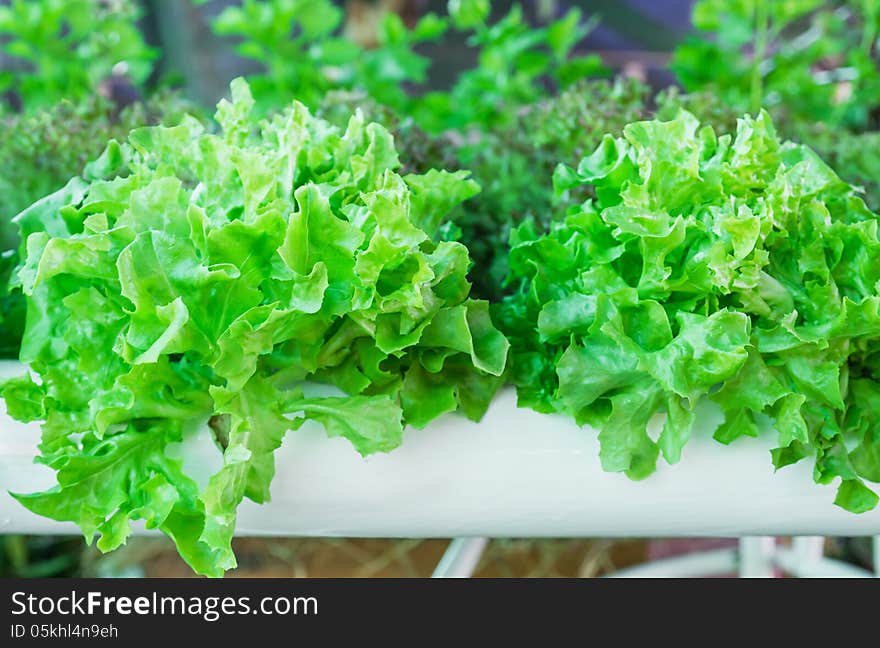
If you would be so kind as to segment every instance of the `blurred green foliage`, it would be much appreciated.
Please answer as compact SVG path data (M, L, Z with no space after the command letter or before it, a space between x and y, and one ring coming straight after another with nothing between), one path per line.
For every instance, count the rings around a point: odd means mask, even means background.
M854 0L827 2L820 0L788 0L784 2L764 0L699 0L693 8L693 25L707 36L690 38L676 50L672 67L687 90L711 89L741 112L755 112L762 106L772 110L777 123L821 120L827 124L859 130L877 126L880 106L880 68L876 44L880 25L880 5L874 0Z
M343 11L329 0L243 0L240 6L228 6L212 21L212 28L218 35L238 37L237 53L262 64L265 71L248 79L255 95L266 113L296 99L314 109L329 90L356 90L412 119L430 133L470 127L491 128L500 122L513 124L518 107L533 103L546 94L548 85L562 89L584 77L609 74L597 55L573 56L574 47L594 26L583 21L581 11L573 8L562 18L543 27L531 27L518 3L498 22L489 23L489 2L461 0L449 3L449 16L427 13L409 30L395 13L386 13L379 23L376 47L363 47L342 34ZM450 26L469 35L467 45L477 51L478 65L461 73L449 91L418 92L427 79L432 60L416 52L417 45L440 41Z
M15 535L0 536L0 577L9 578L75 577L81 575L80 559L83 549L83 543L81 537L28 536Z
M243 0L240 6L228 6L212 21L212 28L218 35L238 37L236 51L242 56L263 64L264 73L250 77L249 82L258 101L271 109L283 106L294 98L314 109L327 91L343 89L361 89L376 101L399 110L408 111L411 99L404 89L405 84L424 83L430 60L414 51L415 45L439 39L447 28L447 23L433 14L426 14L412 30L407 29L398 15L388 12L380 23L377 48L367 49L341 34L343 11L330 0Z
M474 3L451 3L453 25L470 34L467 44L477 50L477 66L460 73L450 91L429 92L414 107L415 119L430 132L474 128L485 130L515 125L520 107L534 103L554 92L587 77L606 76L610 73L597 55L578 56L573 49L594 27L595 22L583 22L580 9L571 9L561 18L543 27L533 27L525 20L520 4L515 4L505 16L493 23L487 22L488 13L482 9L466 14L463 7Z
M0 6L0 38L3 42L3 51L17 62L15 69L6 69L0 72L0 92L13 91L26 111L53 105L62 100L77 101L95 93L101 82L114 75L123 76L137 86L141 86L150 74L157 52L147 46L137 24L142 12L138 3L131 0L11 0L8 6Z

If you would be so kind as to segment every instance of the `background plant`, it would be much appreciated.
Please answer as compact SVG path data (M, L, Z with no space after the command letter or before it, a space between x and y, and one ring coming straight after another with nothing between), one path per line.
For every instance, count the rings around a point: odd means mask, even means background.
M123 76L137 87L141 86L150 74L156 52L147 46L137 25L141 12L138 3L127 0L11 0L8 6L0 6L0 40L3 44L3 50L17 61L16 68L0 71L0 92L14 92L15 101L27 110L53 105L63 100L75 102L95 94L102 83L114 75Z
M461 71L449 92L429 92L416 107L416 120L429 131L437 132L449 129L486 131L513 125L519 108L536 102L547 95L548 87L554 93L588 76L606 76L610 73L597 55L578 56L573 49L594 28L595 22L583 23L581 11L574 7L561 18L543 27L532 27L524 19L521 6L515 3L507 14L495 22L489 22L489 13L485 2L453 2L449 5L451 19L456 28L470 34L467 44L477 50L477 64L474 68Z
M693 7L693 22L698 29L712 36L712 40L696 38L688 40L676 50L673 68L688 91L710 87L739 110L754 112L763 107L773 110L778 119L813 122L821 120L827 124L860 130L877 127L880 102L880 68L878 64L877 39L880 26L880 9L873 0L852 0L844 2L822 2L818 0L799 0L795 2L772 2L764 0L740 0L736 2L701 0Z
M211 23L216 34L239 38L236 52L263 65L265 71L249 78L257 100L277 108L295 99L315 109L327 91L344 89L365 91L371 98L389 107L406 112L411 99L404 88L409 84L420 84L425 81L429 60L413 51L416 44L437 40L446 31L447 23L433 14L426 14L412 30L407 29L398 15L388 12L380 23L377 47L367 49L342 35L343 11L329 0L243 0L241 6L229 6Z
M238 37L237 52L262 64L264 72L249 78L258 101L277 106L295 98L315 109L326 91L344 89L364 92L372 99L414 120L425 130L433 133L472 126L488 129L500 119L508 124L517 107L534 102L546 92L547 82L561 89L585 76L609 73L596 55L573 56L574 47L592 29L593 23L583 23L581 11L572 8L564 17L542 28L533 28L524 20L521 7L517 4L500 20L489 23L489 3L466 1L449 2L449 15L443 18L428 12L409 30L398 15L389 12L380 20L376 47L364 47L347 38L342 29L343 11L329 0L244 0L240 6L227 7L212 23L213 30L220 35ZM468 45L478 50L478 66L460 73L450 90L424 91L430 59L416 52L417 45L440 40L450 26L469 35Z

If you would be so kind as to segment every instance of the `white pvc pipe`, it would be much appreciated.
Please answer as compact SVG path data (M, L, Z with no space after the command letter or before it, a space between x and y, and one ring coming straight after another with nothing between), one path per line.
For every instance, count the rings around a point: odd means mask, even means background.
M571 419L517 408L514 391L508 388L497 397L481 423L473 423L457 415L445 416L424 430L407 429L402 447L389 454L362 459L343 438L328 439L320 425L307 423L297 432L289 433L276 457L277 474L272 486L272 502L261 506L246 501L239 510L238 535L372 537L636 537L787 535L880 535L880 509L856 516L833 505L835 488L813 484L811 463L807 460L774 473L770 460L775 434L722 446L699 430L684 450L680 464L671 467L661 462L657 474L638 482L600 469L596 430L580 429ZM16 423L0 413L0 533L69 533L77 528L33 515L8 496L5 491L30 492L54 485L52 470L33 463L40 426ZM221 464L209 430L186 440L182 451L187 467L204 481ZM0 372L22 371L7 363Z
M698 552L674 557L655 560L639 565L622 569L609 574L609 578L687 578L721 576L736 573L739 563L739 556L736 549L730 548Z

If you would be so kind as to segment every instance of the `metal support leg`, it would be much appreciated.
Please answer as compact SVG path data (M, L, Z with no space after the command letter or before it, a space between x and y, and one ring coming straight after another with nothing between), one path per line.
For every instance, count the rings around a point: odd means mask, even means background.
M857 578L872 577L871 571L834 559L825 557L824 552L825 538L816 536L795 537L790 547L775 547L770 554L772 565L788 575L801 578Z
M777 553L776 564L787 575L800 578L872 578L872 572L856 566L834 559L822 557L814 561L801 561L792 549L780 548Z
M472 576L479 562L481 556L488 543L488 538L479 537L475 538L456 538L452 540L449 546L432 574L432 578L468 578Z
M873 565L874 573L875 577L880 578L880 536L874 536L873 541Z
M821 536L799 536L792 539L792 551L799 561L803 564L807 564L819 562L824 558L825 538Z
M880 578L880 536L873 538L874 572L841 561L824 556L825 538L816 536L795 537L790 547L777 546L775 537L749 537L740 539L738 550L716 550L649 562L612 573L609 577L687 577L720 575L738 570L740 577L775 577L777 569L790 576L808 578L865 578L874 575Z
M739 539L739 554L740 558L739 569L739 576L745 578L774 578L774 558L776 537L759 537L747 537Z
M801 577L809 577L808 574L813 574L818 571L822 571L821 567L824 561L824 554L825 538L821 536L800 536L792 539L791 549L777 548L775 562L784 572L792 576Z

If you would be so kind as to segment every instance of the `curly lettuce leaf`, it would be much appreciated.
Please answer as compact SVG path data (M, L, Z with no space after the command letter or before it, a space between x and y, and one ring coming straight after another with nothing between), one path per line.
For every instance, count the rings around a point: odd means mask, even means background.
M176 126L136 129L125 144L112 143L85 175L23 212L17 222L26 237L19 279L29 304L23 356L40 383L12 382L3 389L11 413L24 419L43 418L42 460L55 469L60 483L48 492L19 496L33 510L56 519L75 521L107 551L124 542L131 520L142 519L173 537L183 557L198 572L216 576L236 565L231 546L238 505L245 499L268 501L275 469L274 454L286 434L311 418L331 435L348 439L360 454L389 451L401 443L404 424L423 426L444 412L458 410L475 420L483 414L505 371L508 343L491 321L487 303L469 299L468 252L460 243L431 241L446 212L473 193L475 187L464 172L400 176L394 141L387 131L355 114L344 131L316 118L300 103L266 120L257 121L248 85L238 80L217 111L218 133L189 117ZM183 429L212 435L223 464L202 489L165 452L168 443L180 441ZM329 382L341 396L303 397L299 384ZM428 385L448 385L441 400L424 402Z
M767 113L739 119L735 133L720 135L683 110L674 119L630 123L619 138L607 137L574 168L559 165L553 179L557 193L590 189L594 195L543 234L527 223L511 234L508 283L516 292L500 306L499 321L512 343L512 377L518 387L520 403L544 411L561 411L598 428L603 467L641 479L651 473L660 454L671 464L679 460L693 429L697 402L712 400L723 413L714 437L722 443L773 432L779 440L771 458L778 469L812 455L817 483L839 482L837 504L856 513L875 507L878 498L865 483L878 481L880 470L877 436L880 322L880 244L877 215L809 148L780 140ZM665 417L659 436L648 434L655 416Z

